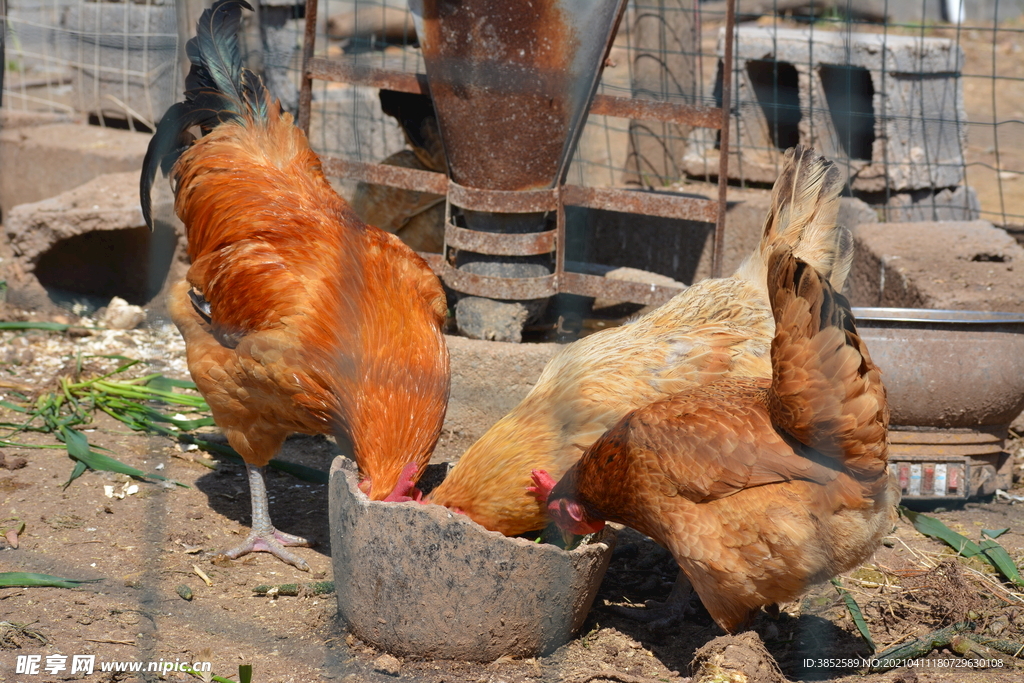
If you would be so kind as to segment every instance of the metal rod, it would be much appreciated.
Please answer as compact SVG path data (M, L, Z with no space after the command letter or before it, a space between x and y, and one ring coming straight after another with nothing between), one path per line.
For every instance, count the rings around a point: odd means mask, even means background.
M725 230L727 206L729 139L732 98L731 90L733 67L733 52L735 32L735 0L727 0L726 11L726 34L725 38L722 89L722 115L720 129L719 162L718 195L719 207L714 236L712 256L712 277L717 278L722 277Z
M302 60L302 72L299 96L299 104L297 125L308 137L310 132L312 93L312 83L313 77L307 70L315 51L316 31L318 4L318 0L305 0L305 25Z
M383 164L345 160L335 157L322 156L321 161L325 175L346 178L366 182L372 184L440 195L447 195L449 181L446 174Z
M430 95L426 74L395 71L361 64L348 59L333 59L319 58L311 56L303 71L308 77L328 81L345 83L414 94Z
M555 249L555 231L550 230L542 232L526 233L490 233L458 227L449 222L445 227L445 239L448 246L480 254L514 256L526 256L548 254Z
M565 267L566 222L564 206L564 196L563 192L565 188L564 185L559 188L558 197L558 203L556 209L555 274L558 290L562 292L562 278L565 273Z
M564 204L602 210L632 213L668 218L714 223L718 217L718 200L658 192L630 190L611 188L564 185L563 190L563 200Z
M719 108L613 96L599 94L594 97L590 110L591 115L603 115L640 120L676 123L708 128L719 128L722 114Z

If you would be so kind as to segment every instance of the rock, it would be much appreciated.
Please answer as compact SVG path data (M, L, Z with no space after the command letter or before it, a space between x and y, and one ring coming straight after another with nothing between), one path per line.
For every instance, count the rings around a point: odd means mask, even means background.
M92 311L116 295L134 304L148 304L166 283L184 276L187 266L183 233L160 217L172 217L168 190L166 200L155 203L156 226L152 233L145 225L139 203L139 172L135 171L102 175L76 188L45 200L16 206L4 218L4 230L10 246L11 259L4 259L4 276L9 285L8 302L27 309L58 313L58 306L89 299Z
M27 464L27 460L25 458L16 456L7 457L2 453L0 453L0 469L15 470L24 468Z
M511 411L532 389L548 361L561 347L555 343L517 344L481 341L453 335L446 335L451 361L452 378L451 391L443 432L433 456L433 462L454 462L496 422ZM495 391L495 377L501 377L501 391Z
M145 320L146 314L142 307L130 304L120 297L114 297L108 305L102 319L103 324L110 329L132 330Z
M687 288L685 284L667 276L631 267L620 267L609 271L603 276L607 279L625 281L679 288L681 290ZM594 310L617 306L624 302L607 299L596 298L593 305Z
M1024 312L1024 248L1005 231L985 221L960 222L875 223L854 228L855 258L848 285L853 306L891 307Z
M691 683L786 683L787 679L783 675L778 666L755 632L750 631L737 635L726 635L714 639L697 650L691 664L693 675Z
M0 177L0 212L5 223L9 212L17 205L53 197L83 184L103 174L129 172L135 176L135 195L137 204L139 171L151 136L143 133L74 123L50 123L46 125L10 127L0 128L0 168L7 169Z
M470 339L510 342L518 343L522 341L522 329L529 315L529 308L518 302L507 303L479 297L463 297L456 305L456 320L459 332Z
M395 657L385 653L374 661L374 671L391 676L399 676L401 669L401 662Z

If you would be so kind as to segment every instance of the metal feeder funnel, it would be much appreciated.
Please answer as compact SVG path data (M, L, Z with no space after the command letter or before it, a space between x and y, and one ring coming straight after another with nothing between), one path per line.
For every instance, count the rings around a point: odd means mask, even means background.
M626 0L410 0L452 181L467 187L507 191L535 190L556 187L564 176L595 91L603 64Z
M603 65L626 0L410 0L450 175L445 240L447 256L440 275L448 286L461 293L522 304L503 308L493 326L460 302L455 311L460 331L468 336L518 342L522 325L542 314L548 298L558 292L555 248L561 249L565 226L559 192L593 98Z

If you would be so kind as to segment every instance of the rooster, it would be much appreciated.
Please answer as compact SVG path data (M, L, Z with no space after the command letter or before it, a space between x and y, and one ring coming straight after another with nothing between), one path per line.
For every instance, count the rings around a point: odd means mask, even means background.
M771 351L773 379L732 377L673 395L630 413L591 446L557 484L543 471L534 472L534 489L559 527L575 534L595 532L608 520L628 525L650 536L671 552L715 621L729 633L748 627L759 608L795 598L810 584L824 581L867 560L893 526L900 493L887 468L888 407L879 372L857 332L848 302L813 268L793 256L791 248L783 244L770 255L768 285L776 329Z
M410 497L440 434L449 392L449 359L442 332L446 311L445 293L425 262L396 237L362 222L331 188L304 134L269 96L259 78L241 67L237 36L242 8L253 9L243 0L219 0L199 19L197 35L185 46L192 65L186 81L185 101L172 106L161 120L145 157L141 183L142 208L148 225L152 226L150 190L159 166L172 175L176 212L185 225L191 262L186 279L171 288L167 307L185 340L190 373L229 442L245 461L252 501L252 530L243 544L224 553L232 559L253 551L266 551L304 571L309 565L285 547L308 544L305 540L276 530L271 522L262 471L291 432L334 435L359 464L362 490L375 500ZM196 125L203 134L197 141L188 130Z
M548 520L543 506L528 491L533 469L544 469L557 479L578 459L583 451L628 412L675 393L725 377L770 378L769 350L774 330L766 285L766 258L778 244L792 245L795 254L828 278L836 290L841 290L852 261L852 242L847 231L835 225L843 179L835 165L806 148L797 147L786 152L784 167L773 189L772 208L765 221L760 244L731 277L698 282L662 306L630 324L593 334L563 348L546 366L534 388L513 411L496 423L464 454L443 483L432 492L428 500L466 514L482 526L511 536L544 528Z

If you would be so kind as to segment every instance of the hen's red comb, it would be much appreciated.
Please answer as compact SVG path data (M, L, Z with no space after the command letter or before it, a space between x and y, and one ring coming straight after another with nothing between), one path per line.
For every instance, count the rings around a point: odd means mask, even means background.
M390 495L383 500L386 502L393 502L420 501L422 497L422 492L417 489L413 479L420 466L415 462L410 462L403 468L395 487Z

